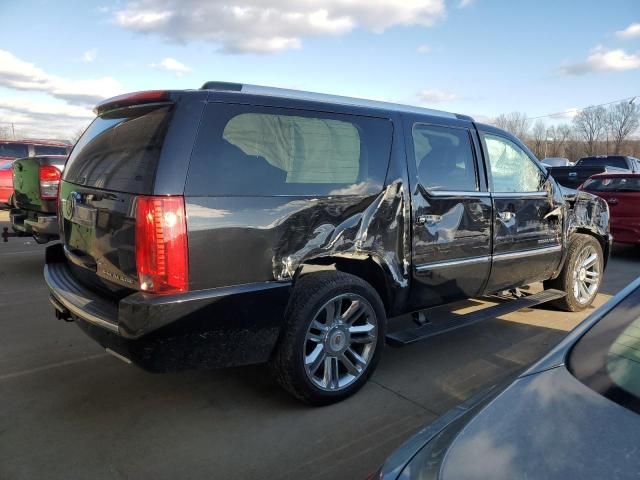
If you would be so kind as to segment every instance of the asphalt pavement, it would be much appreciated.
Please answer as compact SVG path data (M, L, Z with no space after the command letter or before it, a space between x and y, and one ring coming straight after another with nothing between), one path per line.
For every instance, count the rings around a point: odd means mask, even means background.
M0 480L36 479L59 480L144 479L362 479L377 468L387 455L422 426L481 389L513 377L545 353L592 310L570 314L541 307L510 314L399 349L387 347L374 378L357 395L337 405L314 409L300 404L277 387L262 366L172 374L149 374L110 356L73 324L55 320L42 275L44 247L27 238L11 238L8 243L0 243ZM640 274L640 249L616 246L596 305L600 305ZM485 300L470 300L448 308L461 313L485 305ZM6 213L0 212L0 227L6 226Z

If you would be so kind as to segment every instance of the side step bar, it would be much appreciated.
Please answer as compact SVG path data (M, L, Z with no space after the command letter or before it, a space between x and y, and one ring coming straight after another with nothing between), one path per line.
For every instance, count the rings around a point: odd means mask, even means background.
M390 333L386 335L386 340L389 345L397 347L414 343L430 337L445 333L450 331L504 315L515 312L522 309L531 307L564 297L567 293L557 290L549 289L541 292L505 302L494 306L485 308L465 315L449 315L444 320Z

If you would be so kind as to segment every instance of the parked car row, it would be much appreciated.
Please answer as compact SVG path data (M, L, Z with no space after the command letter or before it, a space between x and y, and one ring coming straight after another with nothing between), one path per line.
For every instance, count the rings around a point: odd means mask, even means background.
M640 172L640 160L633 157L616 155L611 155L607 156L594 156L584 157L578 160L575 165L563 166L551 166L547 168L549 172L559 184L571 188L577 188L594 175L602 173L629 172L636 173Z
M349 397L365 384L379 362L384 344L402 346L522 308L548 302L568 312L590 307L599 291L613 240L640 244L640 162L627 156L624 170L613 157L589 157L572 166L543 166L516 136L463 115L420 108L247 85L208 81L200 90L138 92L109 99L95 107L96 117L69 155L28 155L13 162L12 227L44 242L60 236L60 242L47 247L44 274L56 318L74 322L115 357L154 372L267 363L279 384L296 398L313 405L327 405ZM614 464L622 476L640 469L634 443L639 423L640 279L574 330L559 346L510 384L476 395L420 432L395 452L371 479L468 478L603 478ZM429 319L424 310L470 297L498 294L514 298L489 310L445 319ZM416 325L388 332L388 318L413 313ZM517 288L540 281L546 290L530 296Z

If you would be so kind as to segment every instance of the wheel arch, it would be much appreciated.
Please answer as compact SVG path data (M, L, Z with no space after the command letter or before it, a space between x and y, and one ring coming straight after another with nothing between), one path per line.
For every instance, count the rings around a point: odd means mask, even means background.
M387 314L395 310L396 295L393 289L389 278L390 274L385 271L384 267L370 256L360 259L345 257L330 256L318 258L304 262L297 270L294 280L294 288L297 279L305 275L308 275L320 271L337 271L353 275L363 280L371 285L381 298Z
M606 268L609 259L610 253L610 243L609 238L604 236L598 232L585 227L579 227L569 236L569 242L573 241L573 237L577 234L581 234L590 236L597 240L600 245L602 249L603 255L603 269Z

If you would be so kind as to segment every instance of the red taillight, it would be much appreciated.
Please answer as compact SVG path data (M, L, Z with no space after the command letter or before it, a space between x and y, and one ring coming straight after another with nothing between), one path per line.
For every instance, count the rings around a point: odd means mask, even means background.
M185 207L183 196L141 196L137 198L136 217L136 256L137 272L141 290L154 293L163 293L182 292L188 290L188 250Z
M40 198L43 200L53 200L57 199L61 175L60 171L54 166L43 165L39 167L39 180Z

